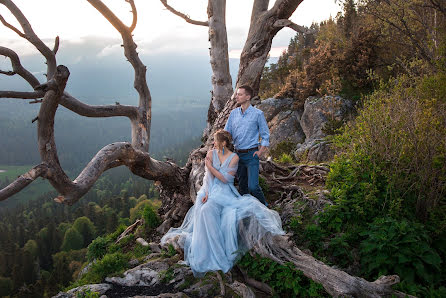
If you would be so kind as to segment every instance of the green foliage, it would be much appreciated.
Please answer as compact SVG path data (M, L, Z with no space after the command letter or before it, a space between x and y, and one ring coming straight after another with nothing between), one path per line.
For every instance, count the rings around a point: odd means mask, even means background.
M24 246L24 251L28 252L32 257L33 259L37 257L38 255L38 245L36 241L34 240L28 240Z
M84 240L82 236L76 229L72 228L71 228L66 231L63 242L61 248L61 250L66 251L73 250L77 250L82 248L84 243Z
M278 162L284 164L289 164L293 162L293 159L291 155L290 157L290 155L286 153L282 153L282 155L277 159L275 160Z
M288 154L286 155L292 156L294 151L296 147L296 144L293 142L285 141L281 141L283 142L278 143L275 147L270 150L271 155L273 159L280 159L280 157L284 154Z
M89 218L88 218L84 216L76 219L73 224L73 228L77 230L83 237L84 240L83 247L87 247L94 238L96 233L96 229L94 225Z
M425 284L434 284L438 279L440 271L441 258L435 250L430 246L431 240L423 225L410 222L404 219L399 221L395 219L387 217L388 218L377 218L361 234L365 239L360 246L361 260L363 272L365 276L373 279L382 275L397 274L405 281L409 283L419 282Z
M86 290L81 292L77 292L76 294L76 298L99 298L100 296L101 295L97 292L93 292L89 289Z
M259 175L259 184L262 190L265 195L266 196L269 191L269 187L267 183L265 178L264 177Z
M103 281L107 276L117 275L121 273L127 269L128 263L131 256L118 252L110 254L106 254L103 258L92 264L91 269L78 281L74 284L70 286L71 288L86 284L99 283Z
M290 263L283 265L278 264L270 259L261 257L257 255L253 257L247 253L239 262L238 264L242 269L246 270L249 276L266 283L273 289L273 293L275 297L329 297L321 285L314 282L303 275L301 271L296 270L294 265Z
M171 267L166 270L160 272L160 276L161 282L166 284L174 278L173 269L172 267Z
M4 297L8 296L12 293L13 287L13 280L12 282L11 278L1 277L0 275L0 297Z
M88 245L87 257L89 261L93 261L95 259L101 259L107 252L107 248L111 242L110 239L108 239L104 237L97 237L97 238L93 240L89 246Z
M144 207L143 214L143 219L144 217L146 231L150 231L157 227L160 223L160 220L157 214L151 205L147 205Z
M172 257L177 254L177 252L173 246L174 245L169 244L167 250L162 249L162 256L166 258L168 258Z

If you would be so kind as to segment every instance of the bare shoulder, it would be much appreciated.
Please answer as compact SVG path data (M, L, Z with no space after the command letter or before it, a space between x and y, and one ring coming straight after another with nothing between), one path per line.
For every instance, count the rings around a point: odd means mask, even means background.
M238 155L236 153L230 162L230 165L236 165L234 164L238 163L239 159Z
M206 156L210 158L212 158L213 154L213 151L215 150L211 149L207 152L207 155Z

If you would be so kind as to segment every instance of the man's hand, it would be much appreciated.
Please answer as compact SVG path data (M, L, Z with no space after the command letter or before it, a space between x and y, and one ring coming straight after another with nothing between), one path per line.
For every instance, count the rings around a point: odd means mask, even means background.
M253 154L253 156L257 155L260 159L262 157L267 148L268 147L262 146L260 146L258 151L255 151Z
M206 191L206 195L202 198L202 203L206 203L206 202L208 198L208 194Z

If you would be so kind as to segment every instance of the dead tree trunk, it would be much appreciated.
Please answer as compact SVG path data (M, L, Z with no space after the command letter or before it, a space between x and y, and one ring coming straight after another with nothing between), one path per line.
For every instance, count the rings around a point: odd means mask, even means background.
M83 103L64 91L69 74L68 69L64 66L57 66L56 57L59 46L59 38L56 38L54 49L49 49L34 32L28 21L17 6L10 0L0 0L0 4L4 5L18 21L22 28L23 32L9 23L0 15L0 22L23 38L27 39L46 58L48 82L42 84L28 71L21 64L18 55L12 50L5 47L0 47L0 54L10 59L13 70L2 74L13 75L17 74L27 81L35 91L31 92L1 91L0 98L43 99L33 101L41 104L39 115L34 119L38 121L38 146L42 162L4 188L0 190L0 200L4 200L23 189L38 177L47 178L60 195L54 200L68 204L73 204L78 200L89 190L104 171L117 166L125 165L135 174L150 180L160 181L166 185L187 192L187 183L188 171L170 162L160 162L151 158L149 154L151 111L151 97L146 80L146 67L139 58L133 38L132 32L136 26L137 16L136 7L133 0L125 0L130 4L133 17L132 23L129 27L123 24L110 9L99 0L88 0L117 30L121 35L123 42L124 54L134 69L134 87L139 97L139 106L114 105L110 106L91 106ZM101 149L74 181L71 181L60 166L54 136L54 117L59 103L74 112L87 117L104 117L125 116L129 118L132 126L132 143L115 143L108 145Z

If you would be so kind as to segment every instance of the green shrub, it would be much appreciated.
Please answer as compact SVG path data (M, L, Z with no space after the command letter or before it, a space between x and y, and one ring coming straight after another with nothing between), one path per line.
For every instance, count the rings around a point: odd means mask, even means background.
M265 178L259 175L259 184L262 190L265 195L266 197L266 195L269 191L269 187L267 183Z
M361 262L363 273L368 277L373 278L377 278L382 275L393 274L398 274L402 280L410 283L419 282L425 284L432 284L438 281L441 259L435 250L430 247L431 241L423 225L403 220L398 220L387 217L388 218L377 218L371 225L360 234L366 239L360 245Z
M279 143L276 146L270 150L270 153L273 159L279 159L284 153L290 156L292 156L294 151L296 147L296 143L288 141L283 141Z
M98 283L102 281L106 277L112 275L116 275L122 273L127 267L130 257L127 255L117 252L118 253L108 254L103 257L103 258L92 265L91 270L81 279L89 283Z
M88 246L87 257L90 262L94 259L100 259L107 253L107 249L108 245L112 242L110 240L104 237L97 237L96 239L92 241L90 245Z
M273 289L275 297L329 297L321 285L314 282L303 275L301 271L296 270L294 265L290 263L283 265L278 264L270 259L261 257L257 255L253 257L249 254L246 254L239 262L238 264L242 269L246 270L249 276L266 283Z
M275 160L278 162L284 164L289 164L293 162L293 160L292 156L286 153L282 153L278 159Z
M99 298L100 296L100 294L96 292L93 292L89 289L86 290L81 292L77 292L76 294L76 298Z
M146 231L150 231L157 227L160 223L160 220L157 214L154 210L152 206L148 205L147 204L144 208L143 213L143 219L144 217Z

